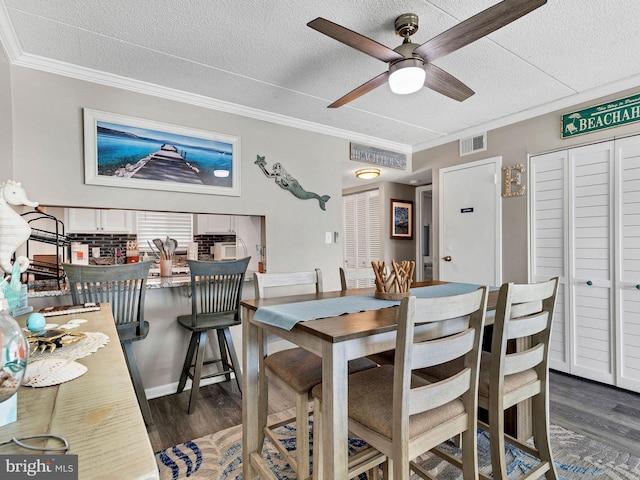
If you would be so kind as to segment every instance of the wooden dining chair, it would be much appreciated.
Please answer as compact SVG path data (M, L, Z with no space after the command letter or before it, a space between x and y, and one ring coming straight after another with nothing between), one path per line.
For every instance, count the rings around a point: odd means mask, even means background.
M63 267L69 283L72 300L73 304L82 304L92 302L109 303L115 321L118 334L138 402L146 425L152 425L153 421L141 377L139 372L133 347L133 342L145 339L149 331L149 324L144 318L144 309L147 277L152 261L128 264L100 266L70 264L64 263Z
M360 288L375 287L375 273L372 267L366 268L340 267L339 272L341 284L341 290L345 291L351 288Z
M295 400L295 418L288 418L276 423L264 426L263 431L265 435L281 453L288 463L296 472L299 478L306 478L311 474L310 463L309 422L311 389L322 381L322 358L300 347L291 348L268 354L265 345L264 373L269 380L291 395ZM289 295L302 293L301 290L313 288L316 293L321 293L323 289L322 273L320 269L311 271L284 273L254 273L255 298L264 298L268 291L276 291L277 296ZM295 459L289 452L274 432L276 428L295 422L296 428L296 444ZM375 367L375 363L366 359L357 359L349 363L349 370L353 372ZM264 408L266 407L268 395L266 378L261 378L261 386Z
M491 339L491 352L482 352L478 391L480 407L488 412L488 424L479 420L479 426L489 433L493 473L488 478L500 480L508 480L505 441L540 459L539 464L521 478L536 478L544 473L548 480L557 480L549 438L548 373L549 342L558 284L558 277L536 284L504 284L500 289ZM533 446L505 433L505 410L529 399L532 399ZM432 380L455 374L460 368L460 364L454 361L418 372L426 379ZM518 345L517 351L511 353L510 342Z
M387 365L349 375L348 384L348 406L349 430L386 456L393 479L409 479L411 470L426 478L432 478L413 460L429 450L462 469L464 480L477 480L478 473L476 423L477 419L477 391L479 362L487 300L487 288L482 287L475 291L460 295L419 299L410 296L401 300L396 341L396 361L394 365ZM451 377L431 383L412 373L418 369L452 360L460 357L465 368ZM454 457L437 447L460 433L463 437L461 458ZM322 384L312 390L316 415L322 417ZM321 462L321 450L316 461Z
M191 332L190 340L177 390L178 394L184 390L188 377L192 382L188 410L189 415L195 412L200 383L204 379L225 376L226 381L230 381L233 372L239 389L242 393L242 373L229 328L241 324L240 305L246 270L251 257L247 257L233 261L207 261L187 260L191 278L191 314L178 316L177 321L180 326ZM219 356L205 360L205 350L208 334L212 330L216 332ZM221 368L207 374L203 374L203 367L215 364Z

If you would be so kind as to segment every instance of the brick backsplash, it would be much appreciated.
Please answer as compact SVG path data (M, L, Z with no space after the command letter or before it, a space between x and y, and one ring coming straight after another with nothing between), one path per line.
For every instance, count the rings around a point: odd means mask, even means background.
M217 242L235 242L236 238L235 235L194 235L194 241L198 243L198 255L210 255L210 248Z
M115 253L115 249L118 248L123 255L126 253L126 241L136 241L136 235L130 234L99 234L79 233L77 234L69 234L68 236L71 242L80 242L89 246L89 256L92 257L92 247L100 247L100 257L113 257Z
M100 253L101 257L113 257L117 247L124 255L126 251L126 241L136 241L136 235L130 234L87 234L69 234L68 237L72 242L80 242L89 246L89 256L92 257L92 247L100 247ZM194 235L194 241L198 242L198 255L209 255L211 247L217 242L235 242L235 235Z

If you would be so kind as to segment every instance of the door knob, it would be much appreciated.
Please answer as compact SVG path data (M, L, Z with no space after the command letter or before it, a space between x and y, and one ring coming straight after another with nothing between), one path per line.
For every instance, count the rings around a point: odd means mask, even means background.
M452 259L452 257L448 255L444 257L443 256L443 260L447 262L450 262Z

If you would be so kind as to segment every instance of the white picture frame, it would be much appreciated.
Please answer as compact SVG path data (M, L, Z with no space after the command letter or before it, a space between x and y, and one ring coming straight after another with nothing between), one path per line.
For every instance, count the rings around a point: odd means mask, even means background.
M83 112L84 120L84 143L85 183L91 185L235 196L240 196L240 137L233 136L85 108Z

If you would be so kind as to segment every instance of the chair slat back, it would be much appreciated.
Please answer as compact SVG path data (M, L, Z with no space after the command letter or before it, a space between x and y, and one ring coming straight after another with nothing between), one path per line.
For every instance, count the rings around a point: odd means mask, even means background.
M197 315L213 316L218 315L234 315L237 322L240 318L240 305L246 270L251 257L247 257L240 260L219 262L188 260L191 278L192 304L192 326L197 326Z
M269 289L277 287L293 287L309 285L313 285L317 294L323 291L322 271L318 268L313 271L308 271L284 273L254 273L254 285L256 298L265 298L265 289ZM290 295L300 293L297 289L295 292L289 293L284 292L283 295Z
M401 432L408 432L409 416L430 410L446 403L458 397L462 397L466 413L469 417L469 427L475 424L477 404L477 393L479 362L487 300L487 287L482 287L475 291L460 295L419 299L412 297L401 300L396 345L396 357L394 367L394 388L393 399L394 405L393 436L401 435L396 438L407 438ZM424 386L411 385L411 375L413 370L439 364L460 357L464 358L464 368L452 377ZM453 321L458 331L452 335L448 328L430 329L436 336L432 338L416 337L415 330L424 324Z
M346 290L350 288L360 288L375 287L375 273L372 267L364 268L358 268L350 267L344 268L340 267L339 271L341 283L341 290Z
M534 284L515 284L511 283L502 285L499 293L491 347L492 357L490 379L490 385L496 385L496 395L502 395L502 388L497 392L498 387L504 383L504 376L535 368L538 374L539 380L546 380L549 345L549 341L558 285L558 277L548 281ZM507 353L507 346L508 340L520 340L526 341L529 346L520 345L518 353Z
M144 322L144 305L148 273L152 261L131 264L98 266L88 265L62 264L68 279L73 303L80 304L91 302L109 303L118 329L136 326L141 329Z

